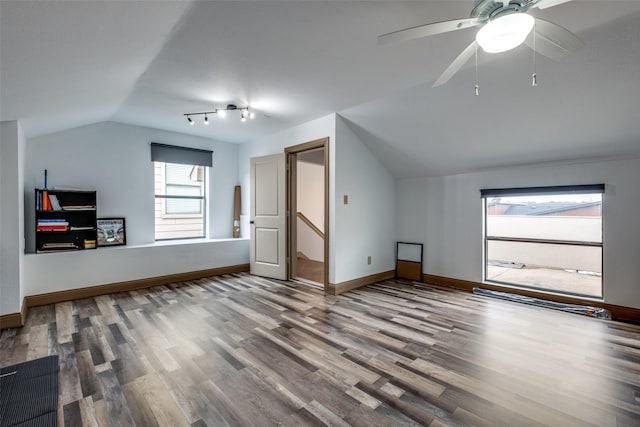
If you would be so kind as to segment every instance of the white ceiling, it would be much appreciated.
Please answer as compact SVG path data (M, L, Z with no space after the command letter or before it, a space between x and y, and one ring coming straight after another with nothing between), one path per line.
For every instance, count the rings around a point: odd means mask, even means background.
M474 74L473 60L444 87L430 88L433 82L463 48L474 39L474 28L402 43L377 46L376 35L429 22L467 17L474 1L198 1L0 1L0 119L20 120L28 138L74 127L109 120L241 143L334 112L340 113L395 177L438 175L520 164L586 158L640 155L640 0L577 0L545 10L535 10L534 15L557 23L576 33L586 45L561 63L537 57L538 88L531 88L532 52L525 47L493 56L479 55L480 97L473 96ZM188 126L183 114L222 107L230 103L255 107L258 118L241 124L238 117L212 118L211 126Z

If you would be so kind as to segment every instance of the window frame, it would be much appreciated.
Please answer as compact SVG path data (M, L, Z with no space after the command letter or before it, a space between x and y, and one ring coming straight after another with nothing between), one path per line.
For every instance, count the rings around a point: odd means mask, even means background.
M492 189L486 189L480 190L483 209L483 283L494 284L555 294L598 300L604 300L604 239L604 202L605 184L600 184L587 185L558 186ZM601 194L601 209L600 213L601 223L601 242L552 239L523 238L495 236L488 236L488 221L487 206L490 197L519 196L561 195L574 194L597 194ZM589 247L600 247L601 278L600 283L600 296L555 290L534 286L502 281L488 278L488 257L490 241L516 242Z
M202 195L198 196L156 194L154 189L154 199L159 199L163 200L163 212L162 217L168 219L193 218L202 217L202 235L196 236L188 236L165 238L156 238L157 231L154 214L154 241L161 241L181 240L206 238L208 221L207 220L207 185L209 173L207 166L195 165L190 166L199 166L203 167ZM179 200L201 200L201 213L166 213L166 201L170 199ZM163 177L163 185L166 194L167 180L166 165L171 162L157 160L154 162L162 163ZM181 185L179 184L168 184L171 185Z
M167 203L164 204L164 216L168 218L193 217L203 215L204 215L206 200L206 178L205 180L206 173L206 169L203 169L203 178L202 185L186 184L182 184L173 182L169 182L169 173L167 173L167 164L178 165L184 165L168 162L164 162L164 199L175 199L179 200L184 199L197 200L202 200L199 211L195 212L167 212ZM170 185L172 187L189 188L196 188L200 191L200 196L174 195L169 195L167 189ZM190 176L194 167L200 167L204 168L204 166L196 165L186 165L191 167L191 171Z

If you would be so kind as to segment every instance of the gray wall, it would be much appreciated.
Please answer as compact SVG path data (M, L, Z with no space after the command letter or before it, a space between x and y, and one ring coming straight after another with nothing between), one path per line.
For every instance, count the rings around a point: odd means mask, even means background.
M232 236L234 186L238 184L237 158L238 152L237 145L165 131L110 122L104 122L30 139L27 143L27 163L25 173L25 195L27 202L27 224L33 224L34 219L33 204L35 186L42 189L44 168L49 170L49 187L62 186L97 190L98 217L126 217L127 244L132 245L154 243L154 198L153 165L150 159L149 143L154 142L205 149L214 150L209 193L211 209L207 212L211 238L224 238ZM34 251L34 227L27 226L26 231L28 253Z
M43 169L49 170L49 187L64 186L97 190L98 217L120 216L126 218L127 246L102 248L71 253L29 254L25 255L24 295L29 295L144 278L249 263L249 245L246 239L232 239L234 185L238 184L238 145L154 129L108 122L104 122L40 137L27 141L27 149L24 188L27 244L30 249L34 250L34 187L43 187ZM154 243L154 202L153 171L149 145L151 141L214 150L214 155L209 192L211 208L208 213L211 239L175 241Z
M25 160L25 139L20 124L16 121L5 121L0 124L0 265L0 314L14 313L20 311L24 292L23 288L24 218L23 178L21 171Z
M611 304L640 308L640 218L640 158L622 160L598 161L553 165L529 166L441 177L397 180L398 210L396 220L398 240L425 242L425 273L473 281L482 282L483 256L482 205L479 190L485 188L544 186L606 183L603 203L604 241L604 301Z

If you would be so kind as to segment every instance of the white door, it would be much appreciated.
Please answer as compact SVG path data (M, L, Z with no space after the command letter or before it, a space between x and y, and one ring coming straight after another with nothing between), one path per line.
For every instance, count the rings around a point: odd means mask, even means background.
M286 280L286 204L285 200L286 186L285 153L250 159L251 198L250 215L250 268L251 274L279 279Z

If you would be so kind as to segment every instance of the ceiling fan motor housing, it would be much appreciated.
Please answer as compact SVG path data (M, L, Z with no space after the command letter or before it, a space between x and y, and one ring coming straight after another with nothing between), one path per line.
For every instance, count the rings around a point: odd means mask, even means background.
M482 18L489 20L501 15L510 13L525 12L533 7L539 0L478 0L475 3L470 16L476 18Z

